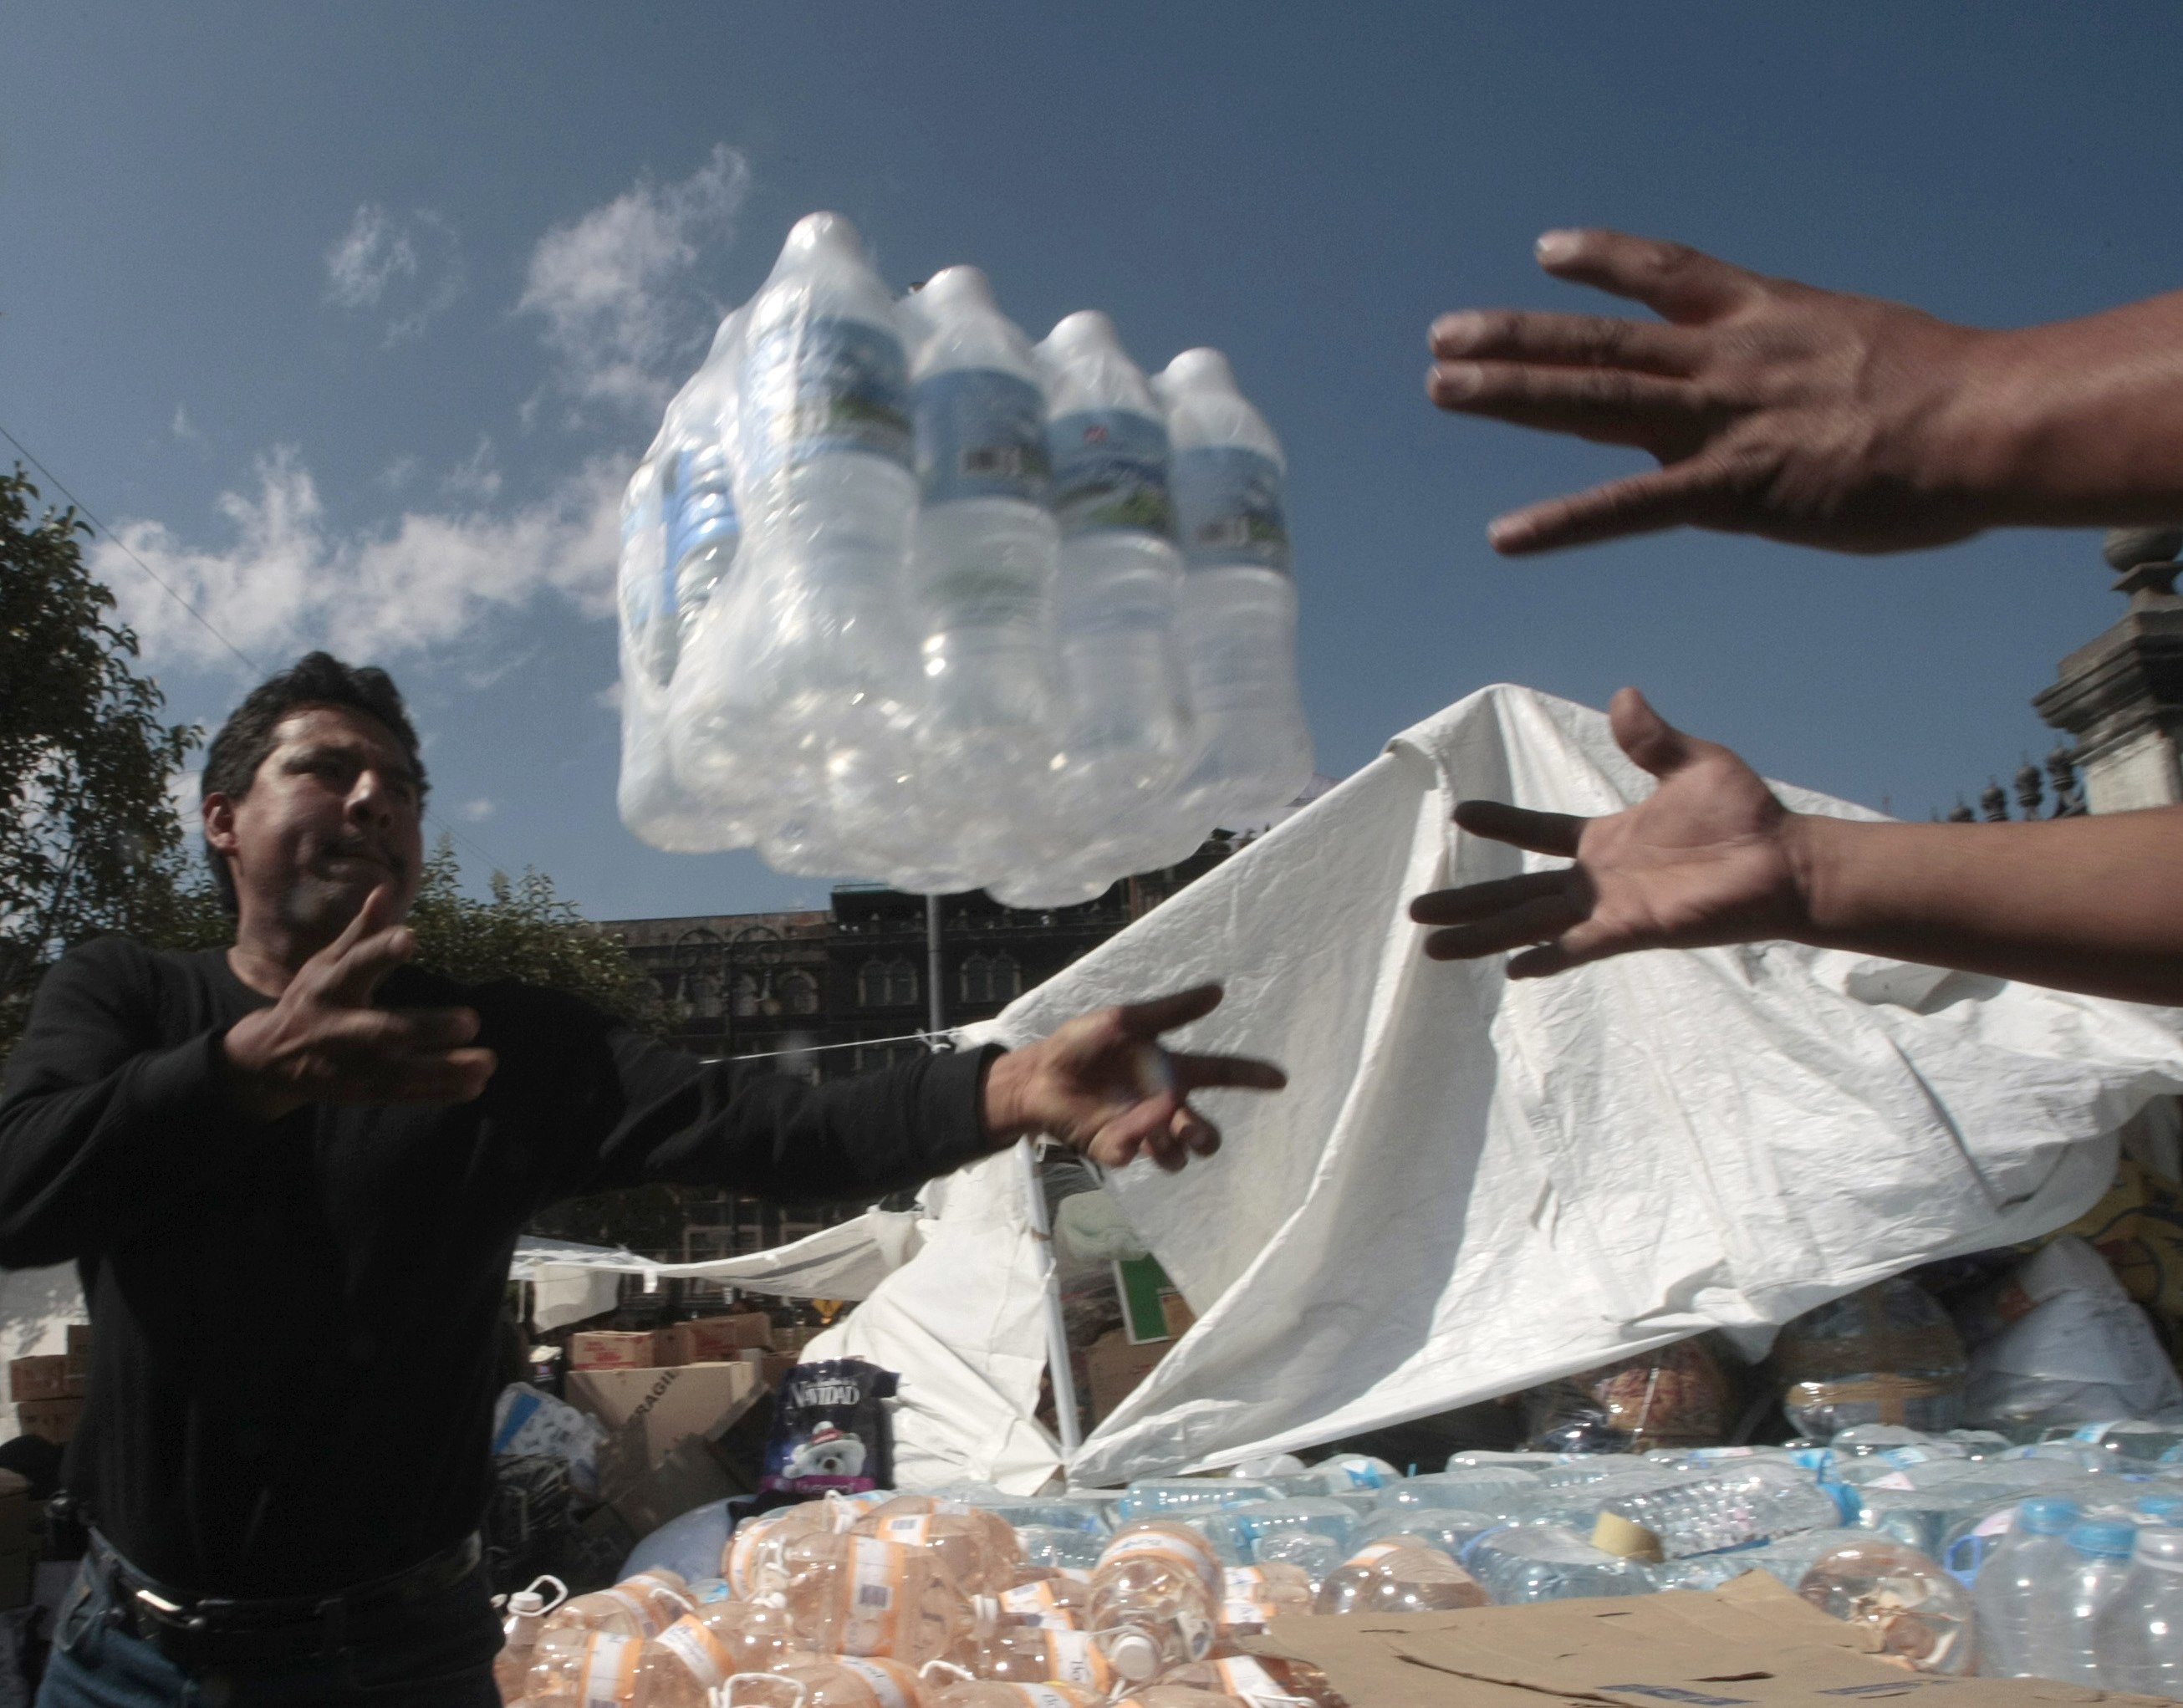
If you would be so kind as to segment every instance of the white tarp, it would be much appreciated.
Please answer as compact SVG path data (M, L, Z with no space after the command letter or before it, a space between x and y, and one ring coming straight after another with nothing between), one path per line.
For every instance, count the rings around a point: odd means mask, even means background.
M533 1322L544 1331L614 1309L622 1273L638 1273L648 1279L691 1278L730 1282L753 1291L784 1297L861 1300L916 1251L920 1240L920 1218L914 1213L874 1210L786 1245L737 1256L682 1263L657 1262L620 1249L533 1238L520 1240L511 1268L511 1278L532 1282L535 1291Z
M1206 1099L1229 1135L1222 1153L1172 1178L1139 1164L1108 1185L1200 1315L1196 1326L1075 1456L1072 1480L1097 1483L1311 1444L1504 1393L1714 1326L1756 1330L1927 1258L2027 1239L2080 1214L2111 1180L2117 1128L2147 1097L2183 1088L2178 1014L1785 944L1630 956L1541 981L1510 983L1496 963L1429 962L1405 907L1418 892L1555 863L1455 832L1452 805L1469 796L1586 815L1615 811L1651 791L1593 711L1514 686L1486 689L1397 738L1380 759L1006 1011L988 1035L1023 1043L1085 1009L1214 979L1228 987L1225 1006L1186 1034L1189 1046L1264 1054L1290 1069L1286 1093ZM903 1475L927 1465L1025 1487L1059 1461L1052 1443L1025 1434L1024 1371L1043 1352L1037 1314L1007 1307L1037 1267L1002 1168L972 1206L947 1195L925 1248L806 1356L853 1350L902 1372ZM1780 788L1798 810L1869 816L1803 790ZM962 1340L953 1323L980 1291L997 1306Z

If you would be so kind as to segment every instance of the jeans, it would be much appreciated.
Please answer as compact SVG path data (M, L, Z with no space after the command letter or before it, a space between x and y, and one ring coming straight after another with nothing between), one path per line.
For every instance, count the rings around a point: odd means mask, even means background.
M498 1708L500 1700L491 1668L503 1638L482 1569L410 1612L395 1630L330 1654L187 1671L149 1642L112 1622L108 1588L87 1571L73 1586L57 1623L51 1657L36 1700L37 1708L305 1708L305 1705L381 1705L381 1708Z

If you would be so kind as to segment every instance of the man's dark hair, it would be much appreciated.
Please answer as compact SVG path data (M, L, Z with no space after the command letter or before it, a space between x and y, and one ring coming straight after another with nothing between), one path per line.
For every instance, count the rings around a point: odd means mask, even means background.
M375 718L398 739L414 772L420 801L427 786L417 739L399 692L388 674L375 667L353 667L322 651L312 652L253 690L220 729L211 742L201 781L202 794L221 793L237 801L247 796L264 759L274 751L275 729L298 707L321 705L354 709ZM240 910L233 879L225 858L208 842L204 851L223 906L231 915Z

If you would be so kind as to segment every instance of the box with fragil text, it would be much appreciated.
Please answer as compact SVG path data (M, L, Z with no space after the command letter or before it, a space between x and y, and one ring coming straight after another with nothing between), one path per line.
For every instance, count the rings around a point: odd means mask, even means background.
M601 1494L640 1537L682 1512L738 1492L711 1452L711 1445L750 1409L764 1390L758 1369L741 1361L648 1368L571 1370L565 1382L565 1399L603 1422L609 1435L599 1455Z

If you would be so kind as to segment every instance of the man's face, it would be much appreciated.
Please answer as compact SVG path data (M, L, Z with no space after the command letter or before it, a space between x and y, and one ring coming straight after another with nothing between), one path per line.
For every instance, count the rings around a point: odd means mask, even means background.
M248 792L238 800L217 792L206 797L203 807L206 838L231 862L242 921L268 917L302 936L331 939L347 925L374 888L391 886L400 918L413 902L422 873L421 799L418 779L398 740L378 719L347 707L309 706L297 708L275 728L274 747L261 763Z

